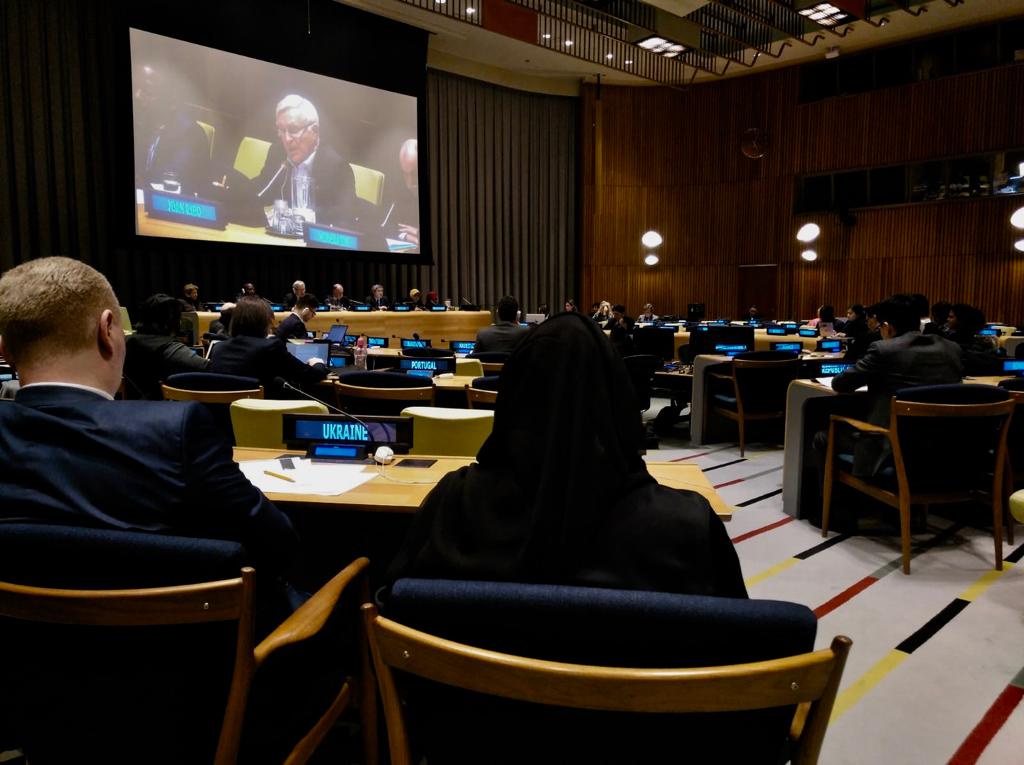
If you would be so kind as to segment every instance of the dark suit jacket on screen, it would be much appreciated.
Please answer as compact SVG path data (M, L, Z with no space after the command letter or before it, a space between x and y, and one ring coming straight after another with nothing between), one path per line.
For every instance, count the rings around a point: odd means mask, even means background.
M867 419L870 423L885 427L889 426L891 397L898 390L914 386L959 383L963 375L960 348L954 343L935 335L923 335L918 331L912 331L891 339L884 339L873 343L853 367L832 379L833 390L849 394L865 384L872 399ZM860 438L854 452L854 472L859 475L874 475L889 454L888 442L880 438Z
M313 384L325 378L329 372L324 364L311 366L298 360L287 351L285 343L275 337L267 338L257 338L245 336L236 336L215 346L211 353L209 372L254 377L261 381L267 398L292 398L286 392L278 389L273 382L276 377L282 377L293 385Z
M500 321L492 326L480 328L477 334L475 352L511 352L528 330L521 327L517 323Z
M8 402L0 410L0 520L26 520L242 541L262 576L284 573L297 551L298 539L289 519L243 476L232 459L231 449L204 406L193 402L110 401L88 390L46 385L20 389L14 403Z

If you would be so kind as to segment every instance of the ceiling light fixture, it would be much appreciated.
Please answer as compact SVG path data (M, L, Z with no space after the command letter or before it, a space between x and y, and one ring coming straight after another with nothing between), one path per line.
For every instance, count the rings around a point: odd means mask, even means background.
M604 57L608 60L610 60L614 58L614 54L610 53L607 53Z
M546 40L551 38L551 34L549 33L544 33L543 35L542 33L542 38Z
M624 62L625 65L631 65L633 64L633 60L629 59L626 59Z
M808 262L812 262L816 260L818 256L815 250L807 249L800 253L802 259Z
M1011 225L1019 229L1024 229L1024 205L1012 213L1010 220Z
M655 35L639 40L636 44L640 47L645 49L653 53L661 55L667 58L674 58L686 50L685 46L677 42Z
M466 13L467 15L471 15L475 14L476 10L474 7L467 7L466 9Z
M660 259L658 255L652 252L653 253L648 253L644 259L645 264L650 267L654 266L658 264ZM1024 240L1022 240L1021 244L1024 244Z
M813 223L807 223L800 227L796 235L797 240L804 243L809 243L814 241L820 235L821 231L819 224Z
M571 40L565 40L564 44L566 47L570 47L573 45L573 41Z
M1015 249L1019 251L1024 252L1024 239L1020 240L1018 240L1014 245Z
M662 236L657 232L653 230L650 230L642 235L641 241L644 246L648 248L655 248L662 244L663 240Z

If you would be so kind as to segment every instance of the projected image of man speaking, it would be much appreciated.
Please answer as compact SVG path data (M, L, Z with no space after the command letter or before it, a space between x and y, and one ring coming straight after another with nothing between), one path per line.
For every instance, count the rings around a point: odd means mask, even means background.
M293 94L284 97L276 106L275 120L278 142L270 151L262 171L255 181L259 201L264 208L271 207L268 213L268 228L277 233L301 235L302 221L333 225L358 230L366 206L356 197L352 169L336 150L321 138L321 129L318 111L312 102L301 96Z

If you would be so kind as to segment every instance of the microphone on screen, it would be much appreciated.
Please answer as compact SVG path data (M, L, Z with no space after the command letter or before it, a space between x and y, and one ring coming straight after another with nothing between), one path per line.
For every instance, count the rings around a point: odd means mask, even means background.
M282 162L278 170L263 189L257 194L258 198L263 196L263 194L267 191L277 178L280 174L286 167L286 163Z
M297 393L302 396L325 406L328 410L349 418L366 429L368 436L370 432L370 428L365 422L356 416L322 400L291 384L284 377L276 377L272 380L274 385L287 390Z

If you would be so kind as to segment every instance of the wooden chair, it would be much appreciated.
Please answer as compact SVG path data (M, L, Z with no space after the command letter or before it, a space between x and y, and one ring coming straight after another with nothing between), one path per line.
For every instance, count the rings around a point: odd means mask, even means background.
M320 633L345 590L358 584L364 601L368 594L365 576L369 561L361 557L343 570L261 642L253 646L255 571L245 566L238 578L186 585L140 589L102 590L75 590L38 587L0 582L0 616L8 619L62 625L119 628L119 633L139 627L138 638L145 641L147 628L220 622L236 623L233 669L214 760L219 765L235 763L239 755L249 691L256 670L280 650L309 640ZM352 696L351 682L343 682L327 709L288 754L286 764L306 763ZM118 719L109 719L109 751L93 753L97 758L115 757L124 734ZM376 725L373 688L364 690L364 709L370 725ZM376 760L376 741L366 738L368 760ZM196 762L205 758L205 753L195 752ZM187 698L175 701L187 706Z
M194 401L209 404L229 404L234 401L247 398L260 399L264 398L264 389L255 378L210 373L198 372L196 373L183 373L170 376L161 387L165 400Z
M775 360L765 360L764 354L773 352L741 354L732 360L730 374L712 373L711 377L730 383L731 393L721 392L713 396L713 412L737 423L741 458L745 455L746 423L754 421L784 420L786 398L789 385L799 375L799 361L795 354L783 354Z
M435 389L431 381L423 386L421 378L411 378L396 373L380 372L347 374L343 378L353 378L357 375L360 382L377 382L372 376L395 378L404 378L407 382L405 387L392 387L392 380L387 380L388 384L378 387L367 385L357 385L339 380L335 384L335 393L341 408L359 414L382 415L398 415L404 407L420 405L433 406Z
M585 665L529 658L459 643L408 627L379 615L374 604L363 605L365 625L383 703L392 765L411 765L412 760L407 720L394 672L406 673L453 687L507 699L575 709L649 713L709 713L797 706L790 729L793 763L804 765L817 762L851 641L839 635L827 649L784 658L737 665L689 668L633 668ZM692 741L680 736L677 755L682 759L691 751ZM488 753L479 753L479 762L488 761Z
M505 363L510 355L508 352L494 351L482 351L470 353L467 358L471 359L476 359L480 361L482 365L484 375L499 375Z
M1015 403L1006 392L993 386L973 385L943 385L904 389L891 399L889 428L885 428L848 417L832 415L830 419L823 491L822 536L827 535L833 489L836 481L899 510L903 574L909 574L911 547L910 519L912 505L923 505L926 510L932 504L963 502L985 498L992 506L996 570L1002 570L1002 535L1006 500L1003 483L1007 456L1006 445L1010 419ZM885 439L892 451L893 466L882 470L877 477L859 477L839 466L853 464L853 455L843 455L838 451L837 425L846 426L869 438Z
M498 395L497 391L475 388L467 384L465 387L468 406L471 409L494 409Z

